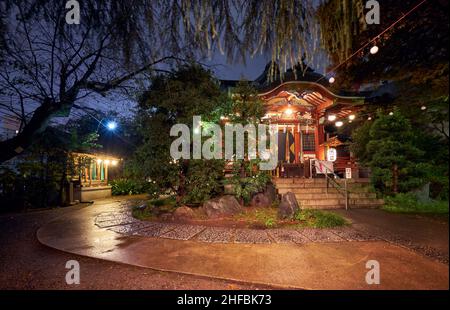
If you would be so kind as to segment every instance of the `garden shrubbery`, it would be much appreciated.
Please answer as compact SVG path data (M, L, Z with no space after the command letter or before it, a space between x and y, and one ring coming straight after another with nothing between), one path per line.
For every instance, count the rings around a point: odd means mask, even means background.
M418 200L416 196L412 193L399 193L394 196L389 196L385 197L385 205L383 208L384 210L397 213L421 213L448 214L449 210L449 205L448 201L444 200L431 200L427 202L422 202Z
M112 195L130 195L148 193L151 197L156 197L160 194L156 184L151 181L136 180L134 179L121 178L109 182L111 186Z
M267 185L271 182L271 178L270 174L266 171L261 171L257 169L258 160L252 160L250 161L235 161L233 168L233 177L225 181L225 183L233 186L233 190L234 194L237 199L242 201L244 204L248 204L252 198L253 195L264 190Z

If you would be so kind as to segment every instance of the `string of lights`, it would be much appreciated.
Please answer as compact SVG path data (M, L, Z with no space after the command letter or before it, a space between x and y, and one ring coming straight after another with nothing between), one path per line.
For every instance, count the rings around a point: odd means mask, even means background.
M389 26L371 39L362 46L356 51L348 57L342 62L337 65L326 72L325 76L320 77L316 82L316 83L321 80L331 72L334 72L344 64L364 50L367 46L380 39L381 36L394 27L404 19L424 4L428 0L423 0L416 5L406 13L401 16L400 18L395 21ZM371 54L375 54L379 51L379 47L377 45L373 45L370 51ZM335 76L330 76L329 80L330 84L335 82Z
M320 77L316 82L318 82L327 76L329 76L329 73L334 72L351 59L362 52L366 48L371 44L373 44L369 51L372 55L377 53L379 51L379 47L375 43L380 40L381 36L389 31L424 4L428 0L422 0L399 18L382 31L360 47L358 50L353 53L343 61L327 71L325 75ZM329 122L335 121L335 127L342 127L344 124L343 120L337 118L337 116L333 114L329 114L327 118ZM367 112L365 113L358 113L359 118L365 117L370 122L375 116L373 112ZM335 76L330 76L328 80L330 84L334 83L336 80ZM349 117L349 124L357 117L352 113ZM421 111L426 111L427 107L423 104L420 108ZM393 110L388 111L388 115L393 115Z

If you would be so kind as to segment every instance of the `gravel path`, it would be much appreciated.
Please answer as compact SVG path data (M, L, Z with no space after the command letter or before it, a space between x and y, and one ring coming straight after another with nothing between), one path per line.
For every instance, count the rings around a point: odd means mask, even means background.
M111 212L105 212L96 216L95 223L98 227L107 229L121 234L182 240L190 240L202 242L221 243L251 243L255 244L264 243L295 243L328 242L363 241L374 241L380 239L368 233L356 230L352 227L342 227L334 229L312 229L308 228L298 229L256 229L206 226L199 225L165 222L153 222L141 221L133 218L129 207L123 205L117 207L117 211Z
M4 215L0 216L0 226L2 230L0 237L0 289L184 289L188 290L195 289L266 289L270 287L250 285L239 283L158 271L69 254L52 249L42 245L38 242L35 236L37 229L43 225L64 214L78 210L81 206L67 208L33 212L24 214ZM65 281L65 275L68 270L65 267L66 261L76 259L80 263L81 275L81 285L67 285Z

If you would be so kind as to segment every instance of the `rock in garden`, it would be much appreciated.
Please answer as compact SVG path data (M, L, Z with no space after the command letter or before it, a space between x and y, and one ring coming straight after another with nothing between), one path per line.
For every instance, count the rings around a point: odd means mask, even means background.
M277 193L275 188L273 184L269 184L265 187L264 191L256 194L252 197L250 204L253 207L270 207L277 197Z
M186 206L180 206L182 207L178 207L173 213L173 219L177 221L183 221L188 220L193 218L195 214L193 210L190 208Z
M233 215L242 212L243 208L242 207L234 196L230 195L226 195L209 200L204 203L202 207L206 214L210 218L218 218Z
M300 210L299 205L296 198L294 193L290 192L288 192L282 196L282 199L280 205L279 204L278 217L281 219L292 219L295 214Z
M250 204L253 207L270 207L272 203L272 202L269 198L265 193L256 193L252 198Z
M276 200L277 196L277 192L275 186L271 183L269 183L266 187L264 191L264 195L271 201L271 203Z

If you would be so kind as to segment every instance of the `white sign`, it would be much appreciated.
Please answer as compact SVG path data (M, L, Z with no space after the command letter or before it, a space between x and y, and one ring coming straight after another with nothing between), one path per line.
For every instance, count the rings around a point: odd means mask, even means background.
M337 157L337 152L335 148L329 148L327 151L327 160L332 162L336 161Z
M352 177L352 172L351 168L345 168L345 175L346 179L351 179Z
M321 174L330 173L334 172L333 163L334 162L328 161L315 160L314 163L315 169L317 174Z

